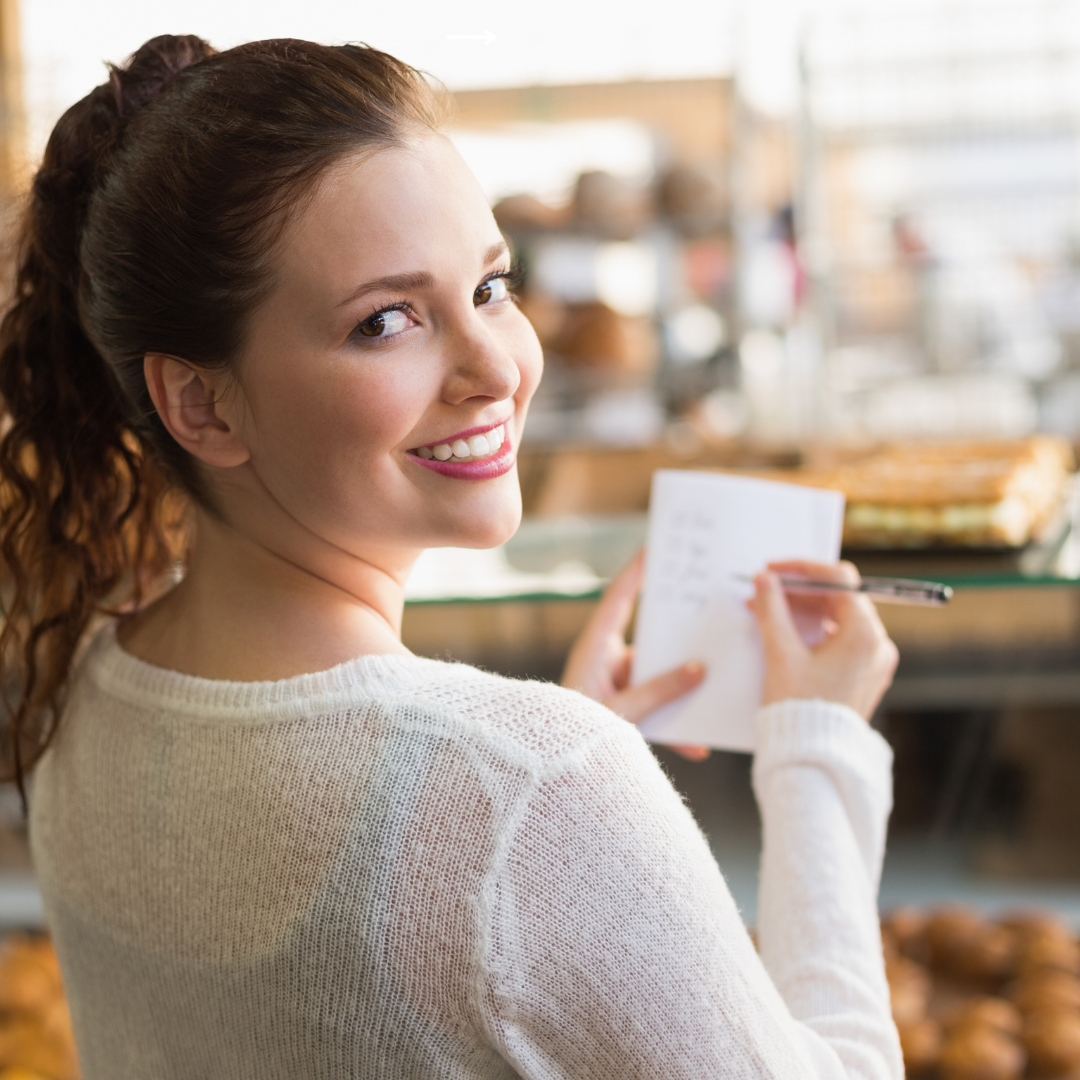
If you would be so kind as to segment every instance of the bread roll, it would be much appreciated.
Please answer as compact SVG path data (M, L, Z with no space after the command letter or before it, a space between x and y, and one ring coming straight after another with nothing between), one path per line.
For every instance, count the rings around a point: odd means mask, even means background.
M0 1067L7 1068L17 1066L44 1074L54 1080L76 1080L78 1073L77 1059L73 1043L49 1037L33 1019L18 1016L0 1024Z
M1017 936L1015 931L999 925L983 925L969 937L958 938L952 945L953 953L951 957L952 970L962 978L979 982L999 983L1015 974L1017 967Z
M55 955L18 938L8 939L0 950L0 1012L33 1012L42 1009L62 993L62 985Z
M929 948L931 966L942 971L955 971L965 950L973 945L987 926L977 912L969 908L956 906L940 908L932 912L927 920L926 935Z
M931 985L929 973L918 964L905 958L899 958L886 965L886 975L889 986L891 1007L894 1020L898 1025L912 1025L922 1020L925 1016Z
M912 907L904 907L892 911L883 921L883 933L888 933L896 943L899 952L921 963L926 963L929 958L926 933L927 917L924 913Z
M1041 970L1055 970L1075 975L1080 974L1080 946L1072 935L1063 929L1045 927L1027 934L1020 944L1018 964L1020 974L1032 973Z
M1022 1015L1016 1005L999 997L983 996L968 1002L950 1015L945 1022L945 1030L951 1034L963 1028L975 1026L991 1028L1009 1036L1016 1037L1020 1035L1023 1025Z
M1069 928L1055 915L1039 909L1008 912L998 920L999 925L1015 930L1022 942L1033 935L1044 933L1070 935Z
M1022 1039L1033 1069L1040 1073L1052 1076L1070 1072L1080 1067L1080 1015L1073 1009L1051 1008L1030 1013L1025 1019Z
M941 1080L1017 1080L1022 1074L1026 1060L1023 1048L1013 1039L989 1027L969 1027L961 1030L947 1040L940 1057L939 1070Z
M1040 971L1023 977L1007 988L1007 995L1024 1014L1046 1009L1061 1008L1080 1010L1080 979L1063 972L1053 971Z
M932 1069L940 1059L943 1043L941 1026L933 1019L925 1018L914 1023L898 1025L898 1030L905 1068L909 1075Z

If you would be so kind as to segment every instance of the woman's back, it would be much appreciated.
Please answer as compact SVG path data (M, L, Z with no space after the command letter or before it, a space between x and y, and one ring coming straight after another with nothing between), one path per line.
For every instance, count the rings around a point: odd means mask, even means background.
M122 653L110 628L95 642L78 678L64 733L35 782L32 823L35 858L70 989L86 1077L189 1077L511 1076L475 1028L479 897L499 833L540 760L508 732L497 732L468 717L495 680L465 668L402 657L371 657L319 675L273 684L214 684L154 668Z
M598 705L555 686L502 679L462 666L399 656L365 657L315 675L260 685L202 680L152 667L122 651L108 627L92 645L79 671L62 733L40 767L32 797L31 834L36 864L66 978L86 1080L395 1077L670 1077L815 1075L834 1052L793 1015L760 965L706 843L634 728ZM851 943L874 931L871 895L887 803L888 755L875 734L834 706L802 707L801 736L778 714L771 768L794 764L762 807L810 793L812 808L787 828L813 836L816 816L845 808L853 841L830 870L842 931L803 950L831 1004L827 1020L888 1059L895 1050L878 958L852 959ZM765 864L797 914L804 874L782 843ZM809 764L852 738L824 796ZM799 932L799 915L784 913L783 933ZM761 933L774 942L782 928L775 918Z

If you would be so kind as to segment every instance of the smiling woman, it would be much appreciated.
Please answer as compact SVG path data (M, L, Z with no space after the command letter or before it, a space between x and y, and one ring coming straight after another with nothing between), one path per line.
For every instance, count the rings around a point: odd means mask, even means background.
M896 655L865 597L838 593L819 613L835 632L815 651L803 646L774 575L762 575L755 604L768 658L755 778L766 827L759 960L703 837L631 723L700 682L695 664L631 688L625 630L641 573L637 561L615 582L567 663L567 690L413 657L399 641L405 578L425 546L497 546L520 524L516 453L542 361L536 336L514 301L511 258L477 182L439 130L435 98L418 73L372 48L267 40L218 54L195 37L154 38L59 121L36 179L25 225L16 297L0 328L0 536L6 605L0 648L5 685L13 688L3 746L16 779L35 766L29 820L35 864L65 979L85 1080L536 1078L899 1076L874 905L889 799L889 749L864 722L890 678ZM187 507L191 536L180 546L173 507ZM851 568L802 567L850 581ZM180 558L186 571L177 585L164 572Z

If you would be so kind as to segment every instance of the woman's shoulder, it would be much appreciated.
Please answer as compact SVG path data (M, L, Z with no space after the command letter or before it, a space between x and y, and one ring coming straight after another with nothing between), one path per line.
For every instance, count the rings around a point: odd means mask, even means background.
M416 701L435 713L446 717L478 739L539 759L556 759L579 750L595 740L623 735L639 738L636 729L606 707L580 693L547 681L506 677L463 664L420 659L417 671L419 677L413 693Z
M581 694L544 681L509 678L459 663L407 655L363 656L325 671L272 682L252 683L205 679L156 667L127 653L117 641L113 626L107 626L90 642L76 678L77 690L92 685L112 701L130 706L139 715L153 715L156 721L248 726L337 715L345 718L375 708L388 722L436 727L445 737L488 746L512 757L556 758L603 735L635 734L630 725L603 706Z

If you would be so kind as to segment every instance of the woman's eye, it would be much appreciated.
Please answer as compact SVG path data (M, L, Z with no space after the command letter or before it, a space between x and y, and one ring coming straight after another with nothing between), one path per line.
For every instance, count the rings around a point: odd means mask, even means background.
M374 314L359 324L357 330L360 335L371 338L387 337L392 336L406 329L410 322L409 318L406 312L399 310L385 310Z
M495 277L484 282L474 291L474 304L478 306L497 302L508 298L510 291L507 281L501 277Z

